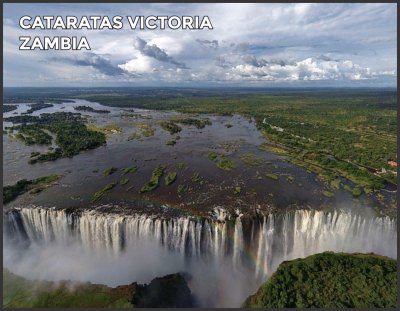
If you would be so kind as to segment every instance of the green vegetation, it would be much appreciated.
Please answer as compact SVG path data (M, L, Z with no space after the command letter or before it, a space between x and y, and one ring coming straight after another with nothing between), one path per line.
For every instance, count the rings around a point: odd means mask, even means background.
M266 171L265 176L273 180L277 181L279 178L279 176L273 173L269 173L267 172Z
M177 173L175 172L169 172L165 177L165 184L168 185L172 184L176 179L177 177Z
M187 164L181 162L177 164L177 168L181 170L186 169L188 167Z
M125 174L132 173L132 174L135 173L138 169L138 167L135 165L128 167L124 169L123 168L122 175L127 175Z
M239 156L239 157L242 161L248 165L253 166L259 166L263 164L264 163L264 159L257 156L251 153L247 153Z
M290 175L287 177L287 180L291 183L295 181L295 177Z
M217 161L219 155L215 152L209 152L208 155L208 159L215 162Z
M194 183L201 183L202 185L202 178L201 178L199 173L198 172L194 172L191 178L191 181Z
M361 189L357 187L352 188L352 187L348 185L344 185L343 188L347 191L351 193L354 197L359 197L362 193Z
M18 130L18 132L15 136L15 137L23 142L27 145L35 145L33 144L42 145L50 145L52 142L52 136L47 132L36 125L29 125L25 124L23 125L14 127L14 129Z
M103 171L104 176L108 176L111 175L117 171L118 171L118 169L114 167L111 167Z
M10 112L15 110L19 108L18 107L17 105L3 105L3 113Z
M228 159L223 155L221 155L215 152L209 152L207 158L208 156L208 159L216 163L217 167L221 169L226 171L230 171L234 169L236 167L232 160Z
M50 175L31 180L24 179L20 180L14 185L8 186L3 187L3 205L15 199L19 196L29 191L34 194L40 192L44 190L50 186L55 184L59 180L61 176L59 175Z
M170 140L166 142L166 145L174 146L176 144L176 140Z
M209 120L205 120L192 118L182 118L174 120L177 123L185 125L192 125L196 127L197 129L201 129L205 127L206 125L210 125L212 124Z
M140 134L135 132L135 133L130 134L128 138L126 139L129 141L133 140L137 140L141 139L141 135Z
M234 194L240 194L241 192L241 187L240 186L236 186L234 189Z
M116 92L114 96L107 94L78 94L77 97L95 101L111 106L166 110L174 110L186 113L204 113L224 115L240 114L249 118L254 118L258 128L271 143L269 147L275 152L285 154L296 160L296 164L316 173L328 180L332 180L340 176L347 178L361 187L377 191L387 184L397 184L396 170L389 165L388 160L397 160L397 96L396 89L346 89L322 90L302 90L268 91L218 92L207 90L200 97L196 92L186 91L161 93L153 90L151 94L140 94L134 91L121 93ZM386 168L386 173L381 171Z
M154 133L155 131L150 124L144 123L142 123L138 125L138 126L141 131L141 135L145 137L149 137L154 136Z
M100 129L103 131L101 132L108 134L112 134L121 133L122 131L122 129L118 126L114 124L109 124Z
M305 258L282 263L278 269L260 289L246 300L242 307L269 308L377 308L395 308L397 304L397 265L396 261L387 257L370 254L351 254L326 252Z
M73 108L76 109L74 110L81 111L90 112L104 114L110 113L110 111L108 110L98 110L93 108L89 106L78 106Z
M217 167L221 169L226 171L230 171L237 167L233 164L233 161L224 157L218 162L217 163Z
M49 108L54 106L53 104L39 103L35 104L31 104L29 106L31 107L24 113L21 114L30 114L34 112L42 109Z
M187 185L180 184L177 189L178 194L181 194L187 192L189 188Z
M55 91L42 92L30 91L23 94L16 94L14 90L8 90L5 99L8 103L47 98L58 98L73 97L96 101L106 105L116 107L173 110L185 113L203 113L223 115L239 114L255 121L258 128L269 141L269 145L259 146L279 154L287 155L293 163L300 165L324 178L327 182L343 177L351 181L366 192L378 190L389 184L397 185L396 169L387 162L397 160L397 89L374 89L335 89L303 90L244 90L240 91L212 90L197 91L193 90L168 91L164 90L139 91L129 90L91 93ZM181 122L173 121L180 124L196 124L191 117Z
M193 298L183 275L178 273L156 278L152 280L149 284L139 284L135 282L128 285L122 285L112 288L101 284L81 283L69 281L52 282L37 280L29 280L14 274L6 269L3 269L3 308L10 308L111 308L115 309L124 308L133 308L137 307L142 308L148 307L152 308L161 307L193 307Z
M158 187L160 178L164 174L166 167L165 165L160 165L154 169L152 173L152 175L149 181L140 189L140 193L148 192L152 191Z
M129 179L125 178L123 179L121 179L119 183L121 184L119 185L124 185L128 183L129 181Z
M3 307L10 308L40 308L49 307L56 308L79 307L83 308L94 307L103 307L126 308L133 307L129 301L129 288L111 288L104 285L100 285L87 283L73 283L68 281L64 281L57 283L45 281L33 281L25 279L12 273L6 269L3 269Z
M102 198L102 197L115 187L118 183L116 182L112 182L107 185L102 189L94 194L93 197L92 202L95 202Z
M22 139L27 143L32 143L42 142L51 143L51 136L45 132L47 131L57 136L55 142L58 146L54 151L39 155L38 157L29 161L30 165L38 162L53 161L60 158L74 156L85 150L94 149L106 143L105 135L96 131L88 130L84 123L84 119L78 114L59 112L50 114L45 113L40 116L34 116L28 115L8 117L5 121L22 124L13 128L21 130ZM38 134L33 134L35 130Z
M322 191L322 194L326 197L330 198L334 197L334 193L330 191L324 190L326 191Z
M183 129L172 121L164 121L160 123L160 126L165 130L169 132L170 132L171 135L178 133Z

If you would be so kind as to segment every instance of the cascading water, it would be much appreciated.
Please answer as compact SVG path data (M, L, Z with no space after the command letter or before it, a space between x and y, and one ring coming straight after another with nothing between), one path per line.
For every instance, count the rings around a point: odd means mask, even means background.
M62 210L39 208L20 208L5 213L4 226L6 239L37 244L54 242L60 244L78 240L87 251L117 256L126 249L145 239L151 238L171 251L181 254L185 258L203 258L216 261L229 260L234 268L250 267L257 279L262 280L275 269L283 261L305 256L325 251L363 252L373 252L395 258L397 257L397 221L388 217L379 217L365 216L347 211L333 211L299 210L267 215L250 220L241 216L228 220L197 219L188 217L165 219L144 215L123 215L91 211L69 212Z

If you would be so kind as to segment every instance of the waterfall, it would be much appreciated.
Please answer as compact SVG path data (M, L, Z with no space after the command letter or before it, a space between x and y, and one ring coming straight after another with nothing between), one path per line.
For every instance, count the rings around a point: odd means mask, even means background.
M397 221L388 217L375 217L344 211L293 210L278 214L270 214L245 221L241 215L232 220L196 219L192 217L185 217L165 219L141 214L131 215L124 215L85 210L77 212L42 208L21 208L12 210L4 214L4 238L11 240L15 243L22 242L47 244L53 242L66 244L77 240L87 251L117 256L126 249L145 239L153 239L162 245L186 258L203 257L209 260L231 260L234 267L251 266L257 278L263 278L274 271L282 261L306 256L324 251L371 252L397 258Z

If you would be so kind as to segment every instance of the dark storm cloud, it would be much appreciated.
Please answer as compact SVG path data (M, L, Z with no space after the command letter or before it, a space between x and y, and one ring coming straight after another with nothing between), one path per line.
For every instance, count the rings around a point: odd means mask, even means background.
M247 55L243 57L243 61L247 64L251 65L255 67L263 67L268 64L268 60L267 62L266 60L261 58L259 59L252 55Z
M78 66L82 66L91 67L96 69L102 73L109 76L116 76L124 74L123 70L117 66L113 65L108 59L100 55L90 52L88 52L83 54L80 58L56 57L50 58L49 61L54 62L60 62L67 63Z
M227 60L224 56L218 56L215 58L215 62L216 66L220 67L225 69L230 68L234 65L233 64Z
M217 40L204 40L196 39L197 42L206 47L214 49L218 49L219 45L219 44Z
M155 59L161 62L170 63L182 69L189 69L184 63L176 61L173 57L169 56L165 51L161 49L155 44L150 45L144 40L138 37L134 42L134 46L137 50L141 52L141 54Z

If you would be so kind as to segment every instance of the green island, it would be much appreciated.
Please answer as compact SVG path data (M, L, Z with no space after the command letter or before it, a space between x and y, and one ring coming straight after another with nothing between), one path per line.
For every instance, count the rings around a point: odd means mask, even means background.
M125 178L123 179L121 179L119 183L121 184L119 185L124 185L128 183L129 181L129 179Z
M104 188L100 190L93 195L92 202L95 202L99 200L111 190L119 183L117 182L112 182L108 184L107 184Z
M212 124L211 121L207 120L192 118L181 118L173 120L176 121L174 122L184 125L190 125L194 126L198 129L202 129L203 128L207 125L211 125Z
M19 108L18 107L17 105L6 104L8 105L4 104L3 107L3 113L10 112L15 110Z
M261 158L251 153L247 153L239 156L240 159L246 164L250 166L259 166L263 164L265 162L264 159Z
M3 187L3 204L10 202L15 199L19 196L29 191L30 193L34 194L38 193L55 184L61 177L60 175L54 175L50 175L30 180L23 179L19 181L13 185Z
M123 169L122 171L122 175L125 175L129 173L133 174L138 170L138 166L134 165Z
M54 106L53 104L39 103L35 103L37 104L32 104L28 105L31 107L24 113L21 114L30 114L34 112L42 109L49 108Z
M88 129L85 124L85 120L79 114L60 112L56 112L51 114L45 113L40 116L32 116L24 115L5 118L5 121L9 121L19 125L11 127L14 130L21 130L18 137L27 144L43 142L47 144L51 143L50 136L46 131L56 135L55 142L59 146L52 151L46 153L40 154L36 157L29 160L30 165L39 162L53 161L60 158L74 156L85 150L94 149L106 143L106 139L104 134L97 131L93 131Z
M277 181L279 178L279 176L277 174L271 173L266 172L265 175L267 177L273 180Z
M177 177L177 173L175 172L169 172L165 177L165 184L168 185L172 184L174 181L175 183L175 181Z
M84 106L85 105L81 106L77 106L73 108L78 111L90 112L104 114L110 113L110 111L109 110L95 109L89 106Z
M396 260L383 256L371 254L351 254L326 252L304 258L282 263L277 270L259 289L255 294L247 298L242 307L251 308L395 308L397 304L397 265Z
M165 144L171 146L173 146L177 143L176 140L169 140L168 142L167 140Z
M140 189L140 193L143 193L152 191L158 187L159 185L159 181L162 175L164 174L166 167L165 165L158 165L153 171L150 180Z
M162 128L167 131L170 132L171 135L178 133L182 130L182 128L172 121L164 121L160 123L161 128Z
M104 176L108 176L113 174L114 173L118 171L118 169L114 167L110 167L110 168L104 170L103 173Z
M212 151L207 154L208 159L216 163L216 166L222 170L226 171L230 171L236 168L236 167L233 161L225 157L225 156Z
M6 269L3 269L3 307L8 308L110 308L177 307L193 307L194 300L183 275L178 273L156 278L152 280L149 284L139 284L135 282L128 285L120 285L116 287L111 287L101 284L94 284L89 282L83 283L68 281L53 282L38 280L29 280L13 273Z

